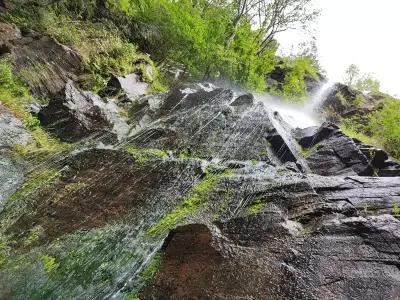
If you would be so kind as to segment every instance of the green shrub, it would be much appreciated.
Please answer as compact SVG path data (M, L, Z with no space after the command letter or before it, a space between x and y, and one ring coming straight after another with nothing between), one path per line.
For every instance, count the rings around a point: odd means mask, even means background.
M370 115L368 127L369 131L378 139L386 150L392 155L397 158L400 158L400 101L395 99L386 101L382 109L374 112Z
M284 59L280 64L280 67L285 71L285 76L283 85L282 90L277 90L271 91L277 94L292 102L302 102L306 99L308 95L306 82L305 80L306 76L309 76L315 80L319 81L318 68L309 57L303 56L298 57L292 57Z

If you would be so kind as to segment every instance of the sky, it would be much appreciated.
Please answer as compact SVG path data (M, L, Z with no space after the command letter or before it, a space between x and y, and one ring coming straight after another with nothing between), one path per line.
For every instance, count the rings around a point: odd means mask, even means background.
M356 64L360 69L362 73L370 73L381 82L381 90L400 97L400 0L315 0L315 7L321 9L321 15L312 27L314 28L313 34L316 37L320 63L327 73L329 79L335 81L343 81L345 69L351 64ZM296 49L296 45L308 37L296 31L281 33L277 38L281 45L281 51L286 54L290 53L291 49Z

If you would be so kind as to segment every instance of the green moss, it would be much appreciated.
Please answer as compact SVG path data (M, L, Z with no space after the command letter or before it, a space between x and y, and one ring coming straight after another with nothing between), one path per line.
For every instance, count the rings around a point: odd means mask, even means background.
M258 161L254 159L253 159L250 161L253 166L256 166L258 163Z
M41 122L29 112L28 106L33 100L29 93L28 89L19 77L13 74L11 64L9 60L2 58L0 61L0 95L1 103L10 110L16 118L20 119L29 131L33 138L33 142L27 145L17 145L15 148L15 153L24 157L32 155L43 158L46 154L63 151L67 149L69 145L60 143L59 141L53 138L39 126Z
M341 104L345 107L348 107L350 105L348 100L347 99L341 92L337 92L336 95L336 96Z
M60 171L54 169L48 168L42 168L36 170L30 174L24 184L15 192L11 195L9 199L14 201L27 196L45 185L51 182L55 179L60 175Z
M129 153L137 162L144 163L149 161L153 159L164 159L169 157L169 155L166 151L158 149L139 149L133 146L129 145L124 147L125 151Z
M151 227L147 232L152 236L156 236L164 233L173 228L185 219L189 215L205 205L209 199L211 191L216 187L218 183L221 176L225 176L229 174L225 172L222 174L214 174L210 173L206 174L205 178L196 185L189 194L189 196L184 199L183 203L178 206L164 217L156 224Z
M256 214L260 212L265 206L265 204L261 199L257 199L259 200L254 201L251 205L247 207L247 212L251 214Z
M33 228L29 231L29 232L23 243L24 246L28 247L36 245L39 240L41 235L43 234L43 229L41 226L37 226Z
M190 154L189 150L186 149L182 151L179 154L179 159L184 160L188 160L190 158Z
M392 214L396 216L400 216L400 205L396 203L393 205L392 212Z
M357 95L353 101L353 104L354 106L358 106L363 102L364 98L362 95L363 94L358 93L360 94L357 94Z
M365 134L361 132L360 132L353 128L348 126L348 125L344 123L340 125L340 127L341 131L346 135L352 138L354 138L361 141L362 143L370 145L373 145L379 148L381 146L378 140L373 137L368 136Z
M313 146L312 147L307 149L308 148L301 147L300 149L300 153L303 158L307 158L314 153L319 150L323 148L323 145L319 144Z
M76 182L65 185L63 189L59 190L52 200L53 203L56 203L60 201L65 197L77 191L86 187L87 185L86 183L82 182Z
M47 273L51 273L51 272L59 267L59 265L56 261L56 258L51 256L45 255L44 255L40 257L40 259L43 264L44 269L46 272Z
M125 300L140 300L139 295L136 293L132 294L130 294L125 297Z
M161 253L157 253L148 263L147 265L140 274L140 278L144 281L145 284L148 284L152 282L161 265L163 254Z

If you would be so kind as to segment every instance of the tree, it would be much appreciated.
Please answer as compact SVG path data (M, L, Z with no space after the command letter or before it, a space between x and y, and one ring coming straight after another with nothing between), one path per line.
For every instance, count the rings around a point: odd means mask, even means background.
M349 86L354 87L356 80L359 76L360 74L360 70L355 64L351 64L346 70L345 72L345 76L344 83Z
M379 92L380 88L380 82L376 79L374 78L372 74L368 73L364 73L363 75L359 75L361 74L360 70L356 65L352 64L346 69L345 74L344 83L349 86L355 88L356 88L362 92Z
M380 82L376 79L374 78L372 74L366 73L359 79L357 81L356 85L357 89L358 89L363 92L379 92L380 88Z
M310 7L313 0L234 0L232 1L225 1L231 6L232 14L232 18L231 23L232 29L225 42L227 46L235 36L236 30L242 21L251 22L258 31L258 54L262 54L272 43L276 34L291 29L305 29L308 23L316 19L320 12Z

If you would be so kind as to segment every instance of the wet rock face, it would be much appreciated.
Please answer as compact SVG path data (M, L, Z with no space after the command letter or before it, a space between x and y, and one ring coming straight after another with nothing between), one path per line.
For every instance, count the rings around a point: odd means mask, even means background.
M70 80L59 94L50 101L49 105L42 108L38 115L42 125L55 133L62 141L74 142L92 136L105 136L105 139L111 141L116 139L119 134L126 134L129 129L127 125L119 115L117 105L111 101L105 102L98 96L90 92L78 91Z
M400 191L400 182L398 178L377 179L339 178L332 177L326 178L314 176L299 181L300 177L285 178L285 186L280 189L273 183L258 186L260 198L252 201L264 204L258 212L250 212L246 207L236 208L236 214L223 221L219 221L209 227L197 224L181 227L171 233L166 242L165 256L153 283L141 295L141 299L360 299L371 299L396 299L400 290L400 249L398 241L400 221L388 214L391 205L398 200L400 196L384 196L383 190L394 195ZM247 193L253 192L257 182L253 178L250 185L245 188ZM367 204L371 211L366 213L363 209ZM258 178L260 184L267 178ZM250 202L247 207L252 207Z
M143 295L145 299L206 299L210 298L213 279L214 274L218 271L221 266L223 259L222 255L212 246L213 236L207 226L199 224L183 226L172 231L167 238L167 246L163 258L164 262L160 271L156 277L155 282L153 287L147 291Z
M349 117L357 115L362 118L362 117L375 110L379 103L379 97L375 98L364 94L355 89L348 86L340 83L336 83L330 90L329 94L326 96L326 100L322 104L322 108L330 121L338 121L338 117Z
M21 30L13 25L4 23L0 23L0 55L9 54L13 65L16 72L20 72L34 94L44 97L52 97L63 89L68 80L77 81L83 60L79 54L66 46L59 43L53 38L46 36L41 36L30 30Z
M0 149L12 148L16 145L25 145L31 141L31 137L27 130L20 120L14 117L11 112L10 112L3 106L2 106L0 101Z
M8 198L22 182L24 177L23 172L23 168L14 160L12 158L10 151L17 145L25 145L32 141L32 137L20 120L14 117L10 111L0 104L0 179L0 213L2 210L4 204Z
M400 177L368 177L363 175L395 176L400 168L382 151L345 136L336 125L330 123L295 131L279 115L247 95L238 97L234 92L207 83L182 85L165 95L139 97L125 102L103 101L99 96L78 90L69 81L62 91L40 110L39 117L44 126L63 140L76 141L97 136L105 143L94 147L89 143L77 143L68 154L64 153L28 172L26 181L5 203L0 219L0 234L6 241L0 252L6 259L4 268L0 268L0 298L26 299L34 295L40 298L125 298L139 293L141 299L276 299L395 299L399 295L400 279L399 217L400 211ZM7 150L24 137L22 127L5 114L2 125L4 137L17 133L6 145ZM18 174L8 162L0 159L0 175ZM162 252L159 272L153 260L157 252ZM118 104L125 107L129 117L120 117Z
M370 176L374 175L383 176L398 176L399 165L388 159L388 155L382 150L368 145L364 145L360 142L344 135L337 126L331 123L327 122L318 127L314 127L303 129L295 129L294 134L298 142L305 150L306 159L309 166L313 173L326 176L343 175L353 175Z
M150 162L135 161L129 154L118 151L106 150L89 150L65 160L57 181L30 200L33 204L31 213L21 216L6 232L20 237L28 234L30 228L40 226L43 230L41 242L50 241L62 235L78 230L96 228L102 226L114 220L122 219L128 215L138 216L145 211L160 205L167 207L174 203L181 193L196 181L197 176L203 174L197 163L183 162L154 161ZM162 197L171 187L175 188L173 192L168 192L169 203L156 203L158 197ZM159 164L158 168L154 168L155 164ZM58 192L54 197L54 191ZM99 169L103 170L100 175ZM179 181L176 179L179 174Z

